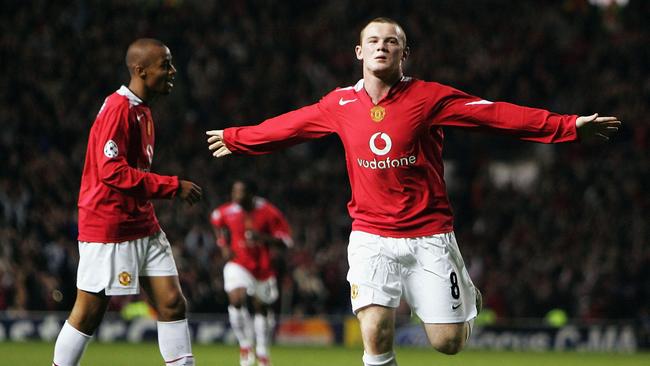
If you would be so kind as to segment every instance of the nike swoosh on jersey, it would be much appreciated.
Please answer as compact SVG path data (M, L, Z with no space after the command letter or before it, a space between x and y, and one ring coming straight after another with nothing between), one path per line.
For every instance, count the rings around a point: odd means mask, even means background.
M463 303L460 303L456 305L452 305L452 310L455 310L459 308L462 304Z
M466 106L473 105L484 105L493 104L493 102L486 100L481 100L479 101L469 102L465 104Z
M358 100L355 98L356 99L345 100L342 98L340 98L339 103L339 105L343 106L347 104Z

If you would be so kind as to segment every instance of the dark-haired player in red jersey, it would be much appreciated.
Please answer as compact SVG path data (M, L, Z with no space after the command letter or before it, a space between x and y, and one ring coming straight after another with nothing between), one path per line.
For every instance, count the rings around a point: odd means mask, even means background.
M201 199L201 188L189 181L181 180L175 176L162 176L150 172L154 151L155 130L149 103L156 96L170 94L176 73L170 51L163 43L154 39L138 39L128 47L126 60L131 82L106 98L90 131L78 202L79 250L80 256L77 277L77 296L74 306L57 339L54 351L53 366L77 366L88 342L102 320L111 296L138 294L140 285L149 296L158 316L158 336L160 351L167 366L194 365L186 316L186 301L182 294L170 245L156 218L151 199L177 197L193 205Z
M240 348L240 366L252 366L256 358L260 366L270 365L270 334L274 326L274 315L270 306L278 299L278 289L274 270L271 262L270 245L279 245L289 247L293 245L287 220L277 208L265 199L256 196L257 190L256 185L253 181L239 180L234 182L231 194L232 201L218 207L211 213L210 220L213 226L217 240L217 245L221 248L223 256L229 260L224 269L224 288L228 295L230 305L228 309L230 323L238 340ZM255 314L252 320L246 305L251 297Z
M469 277L454 236L452 214L443 177L442 147L444 126L462 127L511 135L522 140L549 143L568 142L594 137L605 139L619 129L620 121L615 117L561 115L544 110L485 100L444 85L403 76L403 63L409 55L405 33L400 25L388 18L376 18L369 22L360 32L360 43L355 49L357 59L363 62L363 78L354 85L332 91L315 104L272 118L254 126L208 131L208 142L215 158L234 153L254 155L266 153L302 142L335 133L342 139L352 192L348 208L353 221L348 250L352 306L359 320L364 344L364 365L397 365L393 349L395 309L402 295L422 321L431 345L440 352L453 355L462 349L471 332L472 322L480 308L480 294Z

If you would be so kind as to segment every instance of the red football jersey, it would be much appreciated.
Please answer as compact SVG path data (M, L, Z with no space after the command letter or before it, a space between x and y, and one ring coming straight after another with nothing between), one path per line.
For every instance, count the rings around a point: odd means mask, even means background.
M271 265L270 251L267 243L251 238L250 233L256 232L268 235L281 240L288 246L293 245L287 220L277 208L263 198L255 197L254 202L254 208L251 212L247 212L238 203L228 203L220 206L213 211L210 218L211 224L217 228L226 228L229 233L229 244L222 237L218 238L218 245L229 245L234 255L232 261L239 264L250 271L253 276L259 280L267 279L275 274Z
M522 140L550 143L576 140L575 115L559 115L545 110L524 107L502 102L491 102L438 83L404 77L376 106L363 87L363 79L353 86L334 90L315 104L269 119L258 125L224 129L224 142L232 152L252 155L267 153L308 140L336 133L343 142L352 195L348 205L353 229L390 237L418 237L453 231L453 218L443 175L443 126L454 126L493 131L514 136Z
M149 172L153 160L155 133L150 108L126 87L122 86L119 90L107 97L90 131L78 202L79 241L109 243L128 241L148 236L158 232L160 228L150 198L170 198L174 196L179 186L178 178L173 176L162 176Z

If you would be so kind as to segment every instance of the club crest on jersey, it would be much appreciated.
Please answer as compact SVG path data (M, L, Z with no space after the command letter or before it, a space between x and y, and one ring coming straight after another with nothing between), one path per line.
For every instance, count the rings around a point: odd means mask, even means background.
M385 108L381 106L377 105L373 106L370 110L370 114L371 118L374 122L380 122L384 119L386 112Z
M351 299L356 299L358 297L359 291L358 285L354 284L352 284L351 287Z
M117 144L112 140L108 140L105 145L103 150L106 157L110 159L118 156L119 150Z
M119 272L118 279L119 283L124 286L128 286L130 284L132 280L131 276L128 272L124 271L120 273Z

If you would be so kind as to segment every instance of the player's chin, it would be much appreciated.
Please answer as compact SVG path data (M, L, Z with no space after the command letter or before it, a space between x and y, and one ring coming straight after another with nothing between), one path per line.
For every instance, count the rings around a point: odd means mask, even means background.
M384 71L391 69L393 67L387 62L374 62L374 63L370 65L372 70L377 72Z
M160 94L167 95L165 94L170 94L174 86L174 84L170 82L166 82L160 89Z

